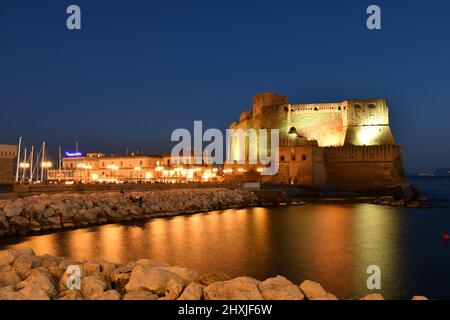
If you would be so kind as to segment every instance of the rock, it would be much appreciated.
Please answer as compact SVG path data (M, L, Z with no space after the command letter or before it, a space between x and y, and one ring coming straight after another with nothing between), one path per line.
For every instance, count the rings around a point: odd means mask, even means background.
M40 223L41 222L39 222L35 220L31 220L30 223L29 227L31 231L36 232L37 232L41 231L42 227Z
M97 294L102 293L106 290L108 286L107 284L102 277L101 277L97 275L95 276L87 276L82 278L81 281L81 291L82 295L85 299L89 299L92 296Z
M142 290L142 289L151 291L159 295L163 295L167 289L167 284L170 279L185 281L176 274L161 268L147 268L137 265L133 270L129 281L125 287L127 292L132 291Z
M427 297L423 296L413 296L411 300L429 300Z
M26 286L25 288L19 291L15 294L14 300L50 300L50 298L46 291L41 289L34 286Z
M161 267L170 267L170 265L166 263L151 259L141 259L137 261L136 260L136 265L140 265L146 268Z
M125 286L129 281L133 269L127 266L120 266L112 272L110 276L111 280L111 282L116 286L114 287L124 288Z
M154 294L149 291L145 290L136 290L138 291L134 291L128 292L124 295L123 300L156 300L160 297L158 295Z
M323 296L322 296L311 299L309 300L338 300L338 298L334 295L330 293L327 293Z
M202 284L206 286L208 286L213 283L218 282L231 280L232 278L227 275L227 274L220 272L209 272L211 273L207 273L200 276L199 281Z
M111 274L117 269L117 265L116 264L102 261L100 264L101 268L101 272L102 272L107 282L111 283Z
M161 269L163 269L173 273L177 275L181 278L186 282L189 283L198 282L200 277L200 275L198 272L188 268L180 267L176 266L174 267L166 267Z
M14 250L8 249L10 250L6 250L0 251L0 265L3 264L13 264L13 263L16 259L17 258L24 255L35 255L34 251L32 249Z
M375 294L370 294L365 296L360 299L362 300L384 300L384 298L381 294L377 293L373 293Z
M278 277L270 278L258 284L258 288L261 293L262 297L266 300L303 300L304 296L298 286L295 285L286 278L281 276L276 276Z
M96 294L90 296L90 300L119 300L121 299L121 295L115 290L110 290L108 291Z
M37 292L41 290L45 292L48 297L53 297L57 295L57 291L54 284L53 280L50 275L46 273L36 269L34 269L26 279L18 284L17 284L16 288L19 290L23 289L27 289L31 292Z
M89 262L85 262L82 267L84 276L90 276L99 275L101 272L101 265L97 263Z
M15 225L22 226L28 226L29 222L30 221L26 218L22 216L13 216L10 220L9 219L10 223Z
M18 276L16 272L11 270L12 271L1 272L0 275L0 287L12 286L16 286L18 283L22 281L22 279Z
M66 291L62 291L56 298L56 300L83 300L83 298L80 291L78 290L64 290Z
M216 282L208 286L204 290L204 295L206 300L264 300L260 293L257 286L259 281L255 279L247 277L239 277L234 279L226 281L220 282Z
M13 300L15 299L17 294L14 289L14 286L8 286L4 287L0 287L0 300Z
M50 225L51 228L57 228L55 229L62 228L61 221L59 217L57 217L53 216L46 219L46 220Z
M167 300L175 300L179 297L182 292L184 288L186 283L181 279L170 278L167 284L166 292L165 296Z
M27 278L30 274L32 269L40 267L42 264L43 258L38 256L30 255L22 255L18 257L14 260L13 266L14 268L17 272L19 276L23 279Z
M184 290L177 300L202 300L204 296L203 294L203 290L205 286L200 284L194 283L190 283Z
M15 202L8 202L6 206L3 209L4 212L6 217L10 217L19 216L23 210L23 204L19 204Z
M321 297L326 296L327 293L323 287L318 283L309 280L305 280L300 284L300 288L303 293L309 300Z

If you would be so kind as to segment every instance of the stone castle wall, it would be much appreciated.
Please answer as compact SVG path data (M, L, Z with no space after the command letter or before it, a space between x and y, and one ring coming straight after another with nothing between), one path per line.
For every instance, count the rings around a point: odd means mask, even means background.
M13 177L14 163L13 159L7 158L0 158L0 184L5 184L14 182L13 181Z
M407 185L407 181L402 162L402 148L398 146L384 145L386 146L350 146L335 148L325 148L325 157L327 177L327 186L340 187L363 189L370 187L403 186Z

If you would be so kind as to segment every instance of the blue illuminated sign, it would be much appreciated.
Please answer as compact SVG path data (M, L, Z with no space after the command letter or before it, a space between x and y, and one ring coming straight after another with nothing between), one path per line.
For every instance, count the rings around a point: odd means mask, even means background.
M66 151L65 154L66 157L81 157L84 155L80 152L76 152Z

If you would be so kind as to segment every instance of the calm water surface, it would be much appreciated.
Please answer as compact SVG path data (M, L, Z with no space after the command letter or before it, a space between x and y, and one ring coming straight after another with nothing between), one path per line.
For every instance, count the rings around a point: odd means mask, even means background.
M187 266L202 272L221 270L232 276L248 275L261 279L280 274L297 283L307 278L322 283L326 289L342 298L356 298L368 293L366 286L366 268L370 265L379 265L382 272L382 294L389 298L408 298L414 294L424 294L433 298L450 298L450 244L443 241L440 235L450 231L450 179L434 179L411 180L417 187L442 200L435 202L432 209L418 209L396 208L357 203L309 204L305 206L216 211L211 213L149 220L138 224L115 224L35 236L0 239L0 249L32 247L38 254L46 253L80 259L102 258L106 260L124 263L144 257L154 258L175 265Z

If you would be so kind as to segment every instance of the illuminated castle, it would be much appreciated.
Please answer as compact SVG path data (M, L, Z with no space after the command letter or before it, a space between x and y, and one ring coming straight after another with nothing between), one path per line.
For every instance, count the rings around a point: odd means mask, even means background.
M259 93L253 99L253 109L242 112L238 121L231 124L229 129L278 129L280 137L280 168L277 176L259 176L260 182L301 184L307 186L331 186L354 189L373 187L400 186L407 183L404 173L402 161L402 147L395 145L389 125L388 105L385 99L348 100L336 103L290 104L287 97L269 93ZM233 168L242 173L241 177L229 174L229 180L238 179L253 180L258 169L256 165L242 165L237 169L236 165L229 165L227 171L232 172ZM245 155L234 155L234 160L241 160L248 157L249 152L247 144ZM239 149L235 142L233 148Z

